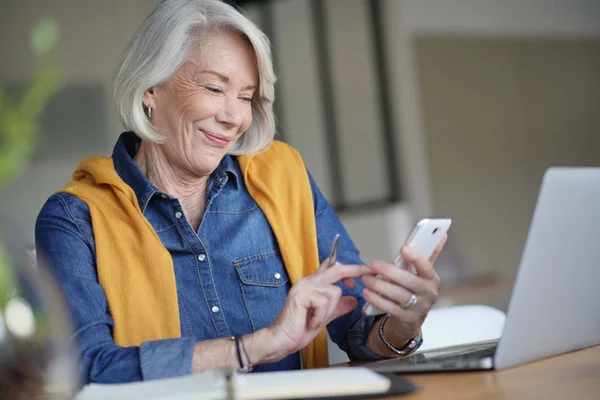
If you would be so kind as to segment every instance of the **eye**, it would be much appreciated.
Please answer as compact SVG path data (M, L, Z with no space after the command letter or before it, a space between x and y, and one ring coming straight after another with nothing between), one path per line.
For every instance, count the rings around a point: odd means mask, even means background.
M251 103L253 100L253 98L251 97L242 97L240 98L243 102L244 101L248 103Z
M222 90L216 87L210 86L205 86L205 88L209 91L213 93L222 93Z

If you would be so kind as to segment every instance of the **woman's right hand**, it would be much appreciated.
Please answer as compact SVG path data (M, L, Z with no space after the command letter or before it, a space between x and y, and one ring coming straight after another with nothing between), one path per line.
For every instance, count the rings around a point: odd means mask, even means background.
M371 268L364 265L348 265L336 264L330 267L327 258L313 275L302 279L292 286L283 308L271 326L243 336L244 347L248 352L239 355L244 365L270 363L275 362L306 347L329 322L355 309L358 304L357 298L350 296L342 296L342 289L334 284L342 280L347 287L353 288L355 284L352 279L374 274ZM200 341L196 343L192 363L193 372L197 373L226 366L234 368L241 367L235 345L228 337L220 339Z
M298 351L307 346L328 323L337 318L354 310L358 304L357 299L352 296L342 296L342 289L334 284L342 279L347 286L353 285L352 279L373 273L369 267L362 265L348 265L336 264L330 267L327 258L315 273L298 281L290 290L284 307L274 322L268 329L273 339L272 344L281 351L281 358Z

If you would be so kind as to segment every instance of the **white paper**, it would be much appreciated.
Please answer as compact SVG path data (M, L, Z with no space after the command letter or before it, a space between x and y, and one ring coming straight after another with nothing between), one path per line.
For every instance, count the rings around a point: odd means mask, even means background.
M391 383L389 379L363 367L342 367L334 368L243 374L236 374L234 378L237 398L243 400L316 397L342 395L355 395L384 392L389 389ZM102 399L125 400L141 399L158 400L166 399L173 400L220 400L226 398L225 378L221 372L214 371L182 377L123 384L90 384L83 388L74 400L98 400Z

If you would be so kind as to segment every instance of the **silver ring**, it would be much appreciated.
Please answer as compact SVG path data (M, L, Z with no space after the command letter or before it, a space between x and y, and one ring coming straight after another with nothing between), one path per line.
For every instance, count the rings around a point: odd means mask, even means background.
M402 306L403 309L406 310L410 310L414 308L416 306L417 302L417 298L415 294L411 294L411 296L408 301L404 304Z

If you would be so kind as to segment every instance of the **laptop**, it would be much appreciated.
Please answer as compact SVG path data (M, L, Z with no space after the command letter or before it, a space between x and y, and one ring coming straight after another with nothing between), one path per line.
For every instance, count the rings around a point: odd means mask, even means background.
M420 352L404 358L386 360L372 363L367 366L378 372L417 372L501 369L600 344L600 223L600 168L580 167L552 167L545 172L511 297L503 332L499 340L468 344Z

